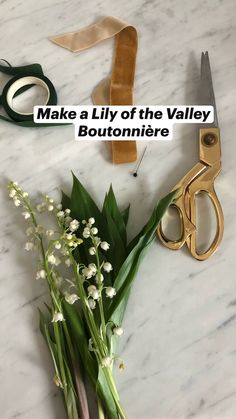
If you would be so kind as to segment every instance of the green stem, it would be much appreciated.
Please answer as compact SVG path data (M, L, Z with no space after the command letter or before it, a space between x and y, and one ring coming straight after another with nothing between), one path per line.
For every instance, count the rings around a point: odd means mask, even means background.
M63 351L62 344L59 327L62 327L57 323L53 321L53 326L55 339L56 343L58 363L55 358L54 353L51 347L49 335L47 330L45 330L46 338L53 362L56 373L62 384L67 413L68 419L85 419L90 417L88 416L83 416L83 418L79 418L77 408L76 396L75 396L71 374L68 378L69 380L67 384L66 366L63 355ZM61 307L60 300L57 299L57 290L51 276L51 271L48 266L47 259L47 254L44 248L43 239L40 233L37 232L36 235L39 241L40 245L40 249L44 267L47 275L47 281L54 311L61 311ZM35 214L28 199L24 198L23 194L15 189L20 196L24 207L27 209L30 214L32 224L35 228L39 227L36 219ZM65 324L65 333L69 348L70 352L73 349L68 340L69 335Z
M81 302L83 313L86 319L91 335L92 338L95 339L94 343L96 342L100 348L100 340L98 335L97 326L94 319L92 312L88 308L85 302L87 300L87 296L85 292L81 276L79 274L77 269L77 265L74 259L72 254L70 252L70 260L71 260L75 275L76 279L76 283L78 288L80 300ZM104 352L104 347L103 349L103 356L106 356L106 352Z
M66 395L67 391L67 384L65 371L64 366L63 354L61 344L59 329L59 326L57 322L54 322L53 325L55 338L57 347L58 355L58 359L60 368L60 372L63 388L63 389L65 392Z
M98 272L98 286L100 293L100 297L98 303L99 307L100 315L102 330L102 336L105 343L107 345L106 326L104 311L103 305L102 292L102 291L101 270L99 257L97 247L96 250L96 257Z
M79 398L80 404L80 413L81 419L89 419L89 411L87 397L84 383L82 379L82 375L81 370L77 361L76 362L76 357L73 345L72 346L71 338L69 334L66 322L63 322L63 327L70 354L73 367L75 382L77 389L77 393Z
M25 205L25 206L28 210L30 214L33 225L37 228L38 226L34 213L33 209L32 209L29 201L22 196L20 197ZM43 258L44 260L45 258L45 252L43 244L43 241L41 235L38 233L37 232L40 241L40 245L41 251Z
M70 257L76 278L76 282L78 287L82 308L93 342L96 347L97 351L95 352L97 359L99 365L102 365L102 359L108 355L108 349L103 340L101 340L99 331L97 330L97 326L92 312L88 308L85 302L87 298L85 291L83 286L82 279L79 274L77 269L77 265L74 259L72 254L70 252ZM104 375L105 377L115 403L120 419L126 419L126 416L121 406L118 393L115 384L114 380L112 376L111 369L104 367Z
M121 419L127 419L122 407L120 403L118 392L110 369L108 368L104 368L104 374L106 378L107 382L108 385L113 396L117 409L118 412Z

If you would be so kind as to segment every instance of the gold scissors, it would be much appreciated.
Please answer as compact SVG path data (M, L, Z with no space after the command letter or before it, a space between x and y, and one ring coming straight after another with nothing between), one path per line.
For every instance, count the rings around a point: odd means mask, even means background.
M201 83L202 105L212 105L214 108L214 122L199 129L199 161L177 184L172 190L180 189L176 199L172 206L177 209L180 217L181 225L181 237L177 240L171 240L167 238L163 232L162 224L160 223L157 230L157 234L163 245L173 250L178 250L186 243L191 255L198 260L205 260L211 256L216 250L222 239L224 227L224 221L222 209L214 188L214 180L221 170L221 162L220 131L218 125L214 91L213 87L209 57L208 52L204 52L201 57ZM208 195L214 207L217 225L214 239L206 251L201 253L197 250L196 235L196 196L199 192L203 192Z

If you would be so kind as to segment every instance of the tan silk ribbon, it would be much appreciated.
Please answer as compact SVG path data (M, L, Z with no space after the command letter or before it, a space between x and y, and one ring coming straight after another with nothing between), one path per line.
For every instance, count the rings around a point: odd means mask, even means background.
M96 105L133 105L133 88L134 82L137 47L137 32L135 28L127 23L115 17L109 16L97 23L81 30L77 32L71 32L49 38L51 41L73 52L78 52L87 49L108 38L115 37L115 52L111 76L101 81L99 85L95 88L92 94L93 103ZM112 159L113 163L126 163L135 161L137 157L136 141L130 141L120 140L111 142Z

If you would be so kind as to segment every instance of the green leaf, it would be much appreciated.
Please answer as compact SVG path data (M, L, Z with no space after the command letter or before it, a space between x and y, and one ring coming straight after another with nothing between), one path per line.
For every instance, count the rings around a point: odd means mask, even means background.
M111 185L107 195L106 194L103 206L103 213L109 212L109 213L115 224L124 245L126 245L127 239L126 228L124 220L120 211L118 207L116 199ZM109 222L108 225L109 227Z
M80 419L78 414L77 407L77 399L73 388L70 384L67 392L66 399L67 412L68 418L79 419Z
M84 219L88 220L88 218L93 217L95 218L96 225L102 232L104 228L104 219L99 209L89 194L74 174L73 175L73 185L71 197L70 208L74 217L80 220Z
M62 351L63 364L66 376L66 381L67 385L63 392L65 404L65 407L69 417L73 417L75 419L79 419L79 417L77 409L79 404L80 408L81 418L88 418L89 414L88 415L87 400L83 380L81 375L81 371L76 363L76 362L80 360L77 353L77 359L73 359L74 355L71 351L71 341L68 341L69 335L64 334L65 326L64 322L62 323L58 323L58 329L60 344ZM40 329L44 337L49 348L54 365L55 371L58 376L60 375L60 367L57 344L55 342L54 330L51 327L51 333L49 329L50 323L39 309L40 317ZM75 389L76 384L77 394Z
M107 207L105 206L103 210L104 213L106 217L108 227L110 248L108 252L107 253L107 259L112 262L113 267L113 271L111 272L114 283L114 279L118 273L121 266L125 259L126 254L126 250L118 229L116 224L111 216L109 211Z
M63 207L66 206L71 209L72 216L80 221L84 219L87 220L91 217L95 218L96 225L100 231L106 231L106 225L104 227L104 222L106 223L106 220L103 220L103 216L95 203L83 186L79 181L73 173L73 186L70 201L66 195L63 195L62 203ZM75 251L74 254L75 259L77 262L86 264L90 263L91 259L89 255L88 250L91 245L89 241L84 240L83 246L78 246ZM78 233L80 235L83 228L82 225Z
M130 248L132 249L122 266L115 281L114 286L117 292L116 296L112 302L109 310L109 314L108 318L118 324L123 317L127 303L130 287L135 277L141 261L149 244L152 242L155 236L157 226L169 205L171 204L177 192L172 192L161 200L152 214L148 222L132 242Z
M97 364L88 348L88 340L86 332L83 321L80 314L77 311L75 307L71 305L66 302L63 302L63 309L67 323L71 331L71 338L73 343L79 351L81 359L83 360L84 367L85 367L95 387L98 374Z
M99 397L103 403L104 407L105 407L105 411L109 419L119 419L119 415L118 415L116 406L111 392L107 383L107 381L104 373L104 369L100 365L99 368L98 378L97 385L97 390L96 388Z
M175 191L171 191L168 195L161 199L156 208L153 212L149 220L148 221L135 238L129 243L128 248L128 253L135 247L141 237L146 234L151 227L157 223L156 228L158 224L169 206L173 201L175 198L178 191L176 189ZM157 221L156 219L157 216Z
M40 318L39 324L41 333L45 339L47 344L52 344L53 346L55 345L55 341L53 332L51 329L51 324L50 320L46 317L40 309L38 309ZM48 338L51 341L49 342L48 343Z
M65 337L67 353L68 353L68 360L69 362L65 364L66 371L68 378L68 382L73 389L75 395L79 402L79 407L80 419L84 419L89 418L89 412L88 403L85 385L84 380L84 366L79 353L72 342L66 320L62 324ZM73 394L72 396L72 402L74 401ZM67 405L68 407L68 400ZM69 391L68 394L69 397ZM76 408L76 402L75 405Z
M122 325L122 324L127 306L129 300L130 294L131 289L128 289L123 297L122 301L120 303L114 311L112 314L112 306L110 306L110 309L108 315L107 313L107 318L109 318L112 322L118 326ZM116 348L117 340L113 343L113 352L115 353Z
M55 370L56 371L60 370L59 369L58 356L57 352L57 348L54 340L53 339L50 334L49 327L49 323L48 321L40 309L38 309L40 317L40 321L39 326L40 324L40 330L45 340L51 355L53 362Z
M62 192L62 197L61 202L63 209L65 209L70 208L71 200L69 196L67 195L62 191L61 194Z
M92 384L97 393L100 398L105 409L110 414L109 418L113 419L118 419L114 402L113 398L105 379L103 371L100 371L101 368L97 365L97 361L93 358L91 353L88 348L88 341L87 337L82 320L79 313L77 311L73 306L63 301L63 311L64 311L66 320L71 331L71 337L73 344L77 349L83 362L84 368L86 369Z
M127 225L129 217L130 205L130 204L129 205L122 213L122 215L125 225L126 227Z
M39 325L41 333L46 340L45 325L46 327L48 326L48 322L45 317L43 313L40 309L38 309L39 315Z

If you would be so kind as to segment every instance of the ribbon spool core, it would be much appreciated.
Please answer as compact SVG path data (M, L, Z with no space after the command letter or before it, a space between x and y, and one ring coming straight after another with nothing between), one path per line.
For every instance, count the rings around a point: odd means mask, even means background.
M9 88L6 97L6 101L9 107L15 112L13 105L13 100L16 93L19 90L27 85L36 85L42 87L45 91L46 89L47 95L46 100L43 106L46 105L49 101L50 96L50 92L48 86L45 81L35 76L25 76L27 77L22 77L18 79L14 82L12 84ZM33 114L33 112L16 112L21 115L29 116Z

